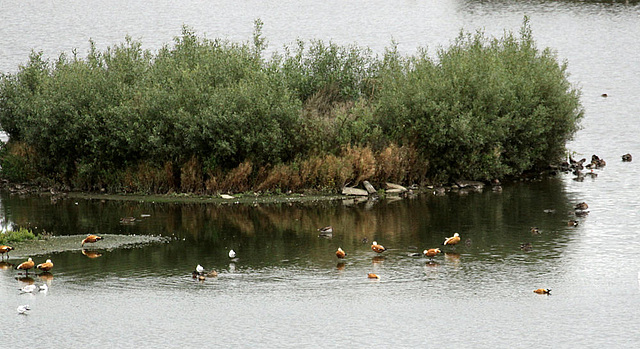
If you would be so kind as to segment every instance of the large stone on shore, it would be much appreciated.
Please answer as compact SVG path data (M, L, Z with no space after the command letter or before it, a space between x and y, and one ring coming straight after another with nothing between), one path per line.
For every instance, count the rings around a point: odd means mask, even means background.
M352 187L343 187L342 192L343 195L356 196L368 196L368 192L365 190Z

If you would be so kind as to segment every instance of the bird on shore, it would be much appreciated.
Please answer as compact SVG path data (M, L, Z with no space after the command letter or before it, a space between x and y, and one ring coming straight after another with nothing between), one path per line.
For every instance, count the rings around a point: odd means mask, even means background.
M102 237L95 235L89 235L84 239L82 241L81 246L84 246L85 243L94 243L98 241L103 239Z
M446 238L443 244L444 245L449 245L454 246L460 242L460 237L459 233L456 233L451 237Z
M3 260L4 258L4 254L6 253L7 257L7 259L9 255L7 254L11 251L15 249L14 248L10 246L6 245L0 245L0 255L2 255Z
M423 255L430 258L431 260L439 253L441 253L441 250L438 248L434 248L430 249L426 249L423 251Z
M368 273L368 278L373 279L380 279L380 278L377 274L373 273Z
M336 252L336 257L341 259L345 258L347 254L346 253L345 251L341 249L341 247L340 246Z
M329 238L332 237L333 230L332 226L327 226L322 228L316 229L320 232L318 236L321 237Z
M228 254L228 255L230 259L234 259L236 256L236 252L232 249L231 249Z
M532 292L539 294L550 294L551 290L552 289L548 289L540 288L535 290Z
M386 249L384 246L383 246L377 243L377 241L373 241L371 247L371 248L374 252L381 253L387 250Z
M18 270L25 270L25 274L28 274L28 270L33 268L35 264L32 259L33 258L29 257L28 260L20 264L15 268Z
M46 272L50 271L53 267L53 263L52 263L51 259L47 259L45 263L38 264L36 267L36 268L42 270L40 271Z
M25 315L28 313L26 312L30 310L30 309L29 305L21 305L19 306L18 306L16 310L17 310L18 314Z

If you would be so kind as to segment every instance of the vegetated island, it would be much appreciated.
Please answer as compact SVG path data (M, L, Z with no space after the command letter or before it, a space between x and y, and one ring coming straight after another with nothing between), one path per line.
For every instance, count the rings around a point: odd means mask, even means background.
M186 26L175 42L154 52L142 49L140 43L128 38L117 46L99 52L92 43L86 58L62 53L54 62L44 59L41 52L33 52L17 72L0 75L0 127L10 138L0 151L1 178L10 183L28 183L64 191L159 194L184 193L204 195L251 192L262 193L339 192L346 184L357 185L366 180L379 187L388 182L410 185L440 185L463 179L482 181L511 178L546 169L566 158L565 146L578 129L583 114L579 91L568 82L567 62L560 62L553 50L537 48L526 16L518 33L506 32L501 38L490 38L481 32L461 32L451 45L430 55L425 48L410 56L401 56L394 43L380 55L365 48L313 41L295 43L268 59L263 57L266 46L260 19L256 21L252 41L243 43L201 38Z

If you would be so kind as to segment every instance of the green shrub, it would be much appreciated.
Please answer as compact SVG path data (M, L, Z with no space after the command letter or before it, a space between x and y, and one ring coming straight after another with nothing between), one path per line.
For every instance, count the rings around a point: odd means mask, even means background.
M0 244L8 244L12 243L25 241L30 240L35 240L36 237L31 230L25 228L21 228L15 231L9 230L0 233Z

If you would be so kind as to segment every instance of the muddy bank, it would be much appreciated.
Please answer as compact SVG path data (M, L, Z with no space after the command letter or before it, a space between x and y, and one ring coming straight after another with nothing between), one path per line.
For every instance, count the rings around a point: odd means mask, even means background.
M15 248L10 254L11 259L24 258L35 256L67 251L82 250L81 242L87 235L71 235L69 236L56 236L45 239L20 242L10 244ZM170 238L160 236L142 235L125 235L108 234L100 236L104 239L92 244L85 244L84 250L109 250L125 248L134 248L143 245L154 243L165 243L170 241Z

